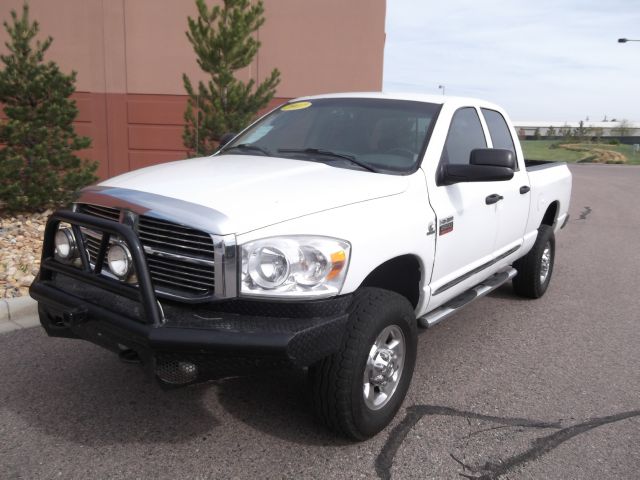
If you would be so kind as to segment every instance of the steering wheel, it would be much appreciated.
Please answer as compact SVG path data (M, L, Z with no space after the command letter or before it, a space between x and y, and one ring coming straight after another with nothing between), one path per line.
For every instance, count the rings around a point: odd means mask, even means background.
M401 147L395 147L390 149L389 149L384 152L386 154L393 154L408 158L412 160L414 159L414 152L407 148Z

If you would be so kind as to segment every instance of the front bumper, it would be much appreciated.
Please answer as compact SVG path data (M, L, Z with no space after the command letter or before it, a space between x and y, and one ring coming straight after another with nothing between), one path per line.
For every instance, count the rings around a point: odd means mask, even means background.
M41 324L50 336L84 339L120 354L124 359L138 360L164 383L184 384L266 368L289 366L307 366L339 350L348 319L347 309L351 301L350 295L324 300L290 303L232 300L196 305L165 301L160 303L155 296L140 243L130 227L117 223L67 211L57 211L50 218L46 228L41 273L31 287L30 294L38 303ZM87 258L83 258L83 269L57 262L53 256L53 237L61 221L70 223L79 236L79 226L90 227L119 237L127 243L132 254L139 283L136 288L98 274ZM108 246L108 236L103 245Z

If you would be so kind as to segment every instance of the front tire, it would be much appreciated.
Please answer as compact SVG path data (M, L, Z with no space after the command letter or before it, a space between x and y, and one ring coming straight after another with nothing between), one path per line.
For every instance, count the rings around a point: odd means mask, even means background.
M551 279L555 257L555 240L553 228L547 225L541 225L539 229L535 244L529 253L515 262L513 266L518 271L517 275L513 278L513 285L515 293L521 296L529 298L539 298L543 296L547 289Z
M413 308L406 298L393 292L375 288L364 288L355 293L351 307L348 327L340 350L311 367L309 371L312 388L313 401L317 417L333 431L356 440L363 440L376 434L389 424L402 404L410 383L415 365L417 346L417 327Z

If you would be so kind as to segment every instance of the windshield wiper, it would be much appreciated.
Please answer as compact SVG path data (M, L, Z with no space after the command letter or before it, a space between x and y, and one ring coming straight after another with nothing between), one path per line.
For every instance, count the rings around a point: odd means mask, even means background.
M222 150L222 153L225 153L231 150L237 149L242 150L247 150L256 151L261 153L267 156L272 156L272 153L268 150L262 147L252 144L243 143L243 144L234 145Z
M369 171L373 172L378 173L378 170L363 162L357 160L355 156L347 154L335 152L329 150L313 148L302 148L298 149L294 148L281 148L277 150L280 153L298 153L313 154L325 156L329 156L342 159L347 160Z

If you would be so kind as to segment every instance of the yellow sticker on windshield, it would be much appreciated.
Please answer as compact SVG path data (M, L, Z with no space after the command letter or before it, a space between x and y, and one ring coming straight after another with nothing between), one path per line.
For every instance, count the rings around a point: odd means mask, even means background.
M281 111L291 111L304 109L310 107L313 103L306 101L302 102L298 102L292 103L286 105L281 108Z

